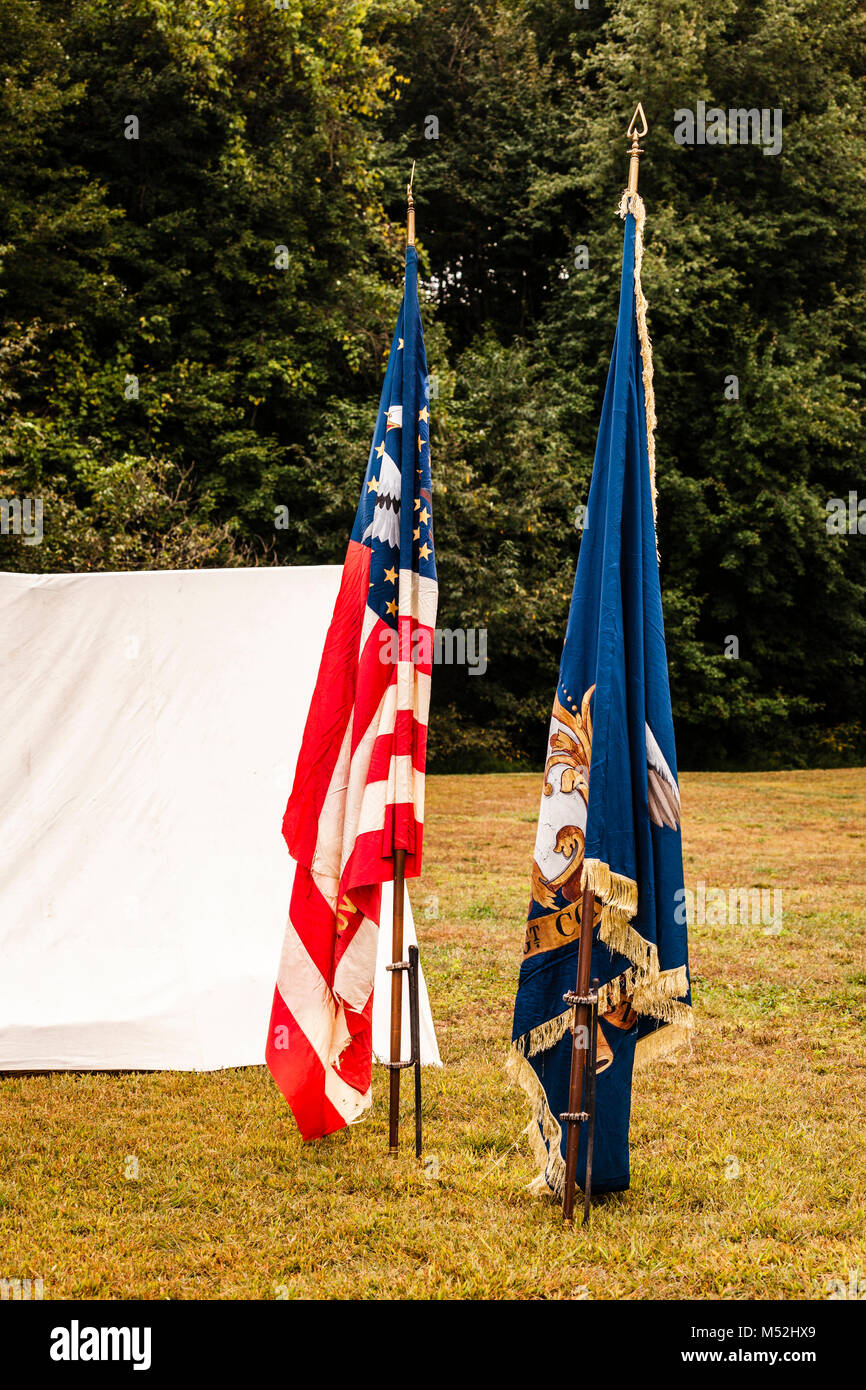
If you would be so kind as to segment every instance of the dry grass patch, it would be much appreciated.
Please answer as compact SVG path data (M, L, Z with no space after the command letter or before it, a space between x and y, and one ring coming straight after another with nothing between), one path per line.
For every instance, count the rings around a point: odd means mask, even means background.
M866 1271L862 1113L866 1059L866 769L778 774L685 774L683 792L687 886L780 888L784 897L782 934L766 935L762 924L694 925L691 935L697 1034L692 1056L642 1075L636 1082L632 1129L632 1189L597 1205L591 1226L564 1239L555 1209L525 1195L532 1170L521 1131L526 1119L520 1094L507 1088L502 1071L521 950L540 778L534 775L430 778L425 877L411 889L445 1068L425 1075L426 1167L387 1157L383 1077L376 1077L377 1106L368 1122L314 1146L302 1146L281 1098L262 1067L210 1074L69 1075L0 1078L0 1275L45 1279L45 1297L242 1298L274 1297L797 1298L826 1295L828 1280ZM130 1156L138 1162L138 1179L124 1176Z

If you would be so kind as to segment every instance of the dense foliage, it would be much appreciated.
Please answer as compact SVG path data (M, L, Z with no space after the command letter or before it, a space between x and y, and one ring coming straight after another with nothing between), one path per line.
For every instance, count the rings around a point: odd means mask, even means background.
M413 157L425 286L442 627L487 629L489 667L482 678L457 665L437 669L431 732L435 766L500 767L540 759L561 643L615 318L622 226L614 213L626 172L624 130L639 96L651 125L640 182L649 209L644 273L655 351L660 548L675 716L683 765L773 766L863 759L866 536L827 531L827 500L865 494L863 385L866 312L861 223L866 200L865 15L842 0L722 0L708 8L677 0L623 0L576 9L558 0L285 0L0 0L0 495L44 499L42 545L0 537L2 567L47 570L340 561L352 518L400 289L404 182ZM706 107L782 109L783 147L676 144L674 111Z

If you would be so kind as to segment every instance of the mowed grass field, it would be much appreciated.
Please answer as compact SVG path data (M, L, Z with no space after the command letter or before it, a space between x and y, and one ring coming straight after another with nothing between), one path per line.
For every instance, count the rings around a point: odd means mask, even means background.
M426 1164L417 1165L411 1152L410 1083L404 1082L404 1153L387 1157L386 1075L376 1072L374 1112L362 1125L305 1147L264 1067L209 1074L63 1074L0 1078L0 1276L43 1278L45 1298L618 1298L826 1298L837 1281L866 1279L866 1194L863 1129L866 1046L866 769L775 774L684 774L682 781L687 886L781 889L783 916L779 935L760 923L694 924L691 941L696 1028L693 1053L636 1077L632 1121L632 1188L596 1204L590 1227L564 1233L556 1206L525 1193L533 1171L523 1130L527 1119L522 1093L508 1088L503 1072L522 942L540 781L539 775L430 777L424 878L410 889L445 1068L425 1071Z

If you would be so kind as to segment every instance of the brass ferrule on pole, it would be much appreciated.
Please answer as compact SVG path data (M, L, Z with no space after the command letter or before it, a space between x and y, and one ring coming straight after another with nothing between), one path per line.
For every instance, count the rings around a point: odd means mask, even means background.
M414 201L412 189L413 187L415 167L416 162L413 161L412 171L407 189L408 214L407 219L407 246L414 246L415 242L415 220Z
M627 137L631 137L632 142L629 153L629 168L627 188L627 194L632 195L637 194L638 188L639 162L640 156L643 151L638 141L647 134L648 126L642 104L639 102L627 132Z

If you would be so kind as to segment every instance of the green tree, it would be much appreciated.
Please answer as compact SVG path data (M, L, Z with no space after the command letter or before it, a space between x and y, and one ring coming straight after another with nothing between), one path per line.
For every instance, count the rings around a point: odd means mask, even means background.
M541 756L566 616L615 320L623 230L615 211L626 172L625 128L639 96L651 125L640 179L648 210L644 271L655 357L660 553L675 715L682 764L762 766L863 758L865 541L827 532L827 502L863 490L864 275L860 245L866 178L862 108L866 19L842 0L724 0L707 11L682 0L620 0L578 11L559 0L445 0L432 7L386 0L209 0L0 0L0 161L0 492L44 498L45 542L38 548L0 537L6 567L93 568L157 565L340 562L354 511L400 290L406 177L414 157L429 364L441 626L488 630L485 677L443 666L435 679L430 743L434 766L512 766ZM782 109L784 147L681 145L674 139L675 111L707 106ZM288 509L289 529L274 528L278 508Z
M658 415L659 541L675 714L684 765L801 763L826 757L826 727L843 729L848 756L862 756L863 654L866 550L859 537L827 535L826 503L862 483L864 288L859 211L864 203L864 17L843 3L804 0L726 1L707 12L681 0L619 0L594 16L565 16L560 5L492 1L468 7L445 6L432 18L419 71L407 46L399 63L423 94L404 130L393 119L389 133L395 152L421 151L420 116L438 100L447 115L418 168L421 187L436 190L427 245L438 308L459 346L497 337L502 354L488 354L489 382L473 349L456 360L455 396L470 395L497 421L502 380L522 376L528 393L543 387L545 424L534 422L536 446L554 419L562 490L570 504L580 501L591 458L615 319L623 227L614 212L626 175L624 130L640 96L651 126L640 180L648 212L644 283L650 302ZM782 108L783 153L767 157L759 146L682 146L674 140L674 113L702 101L725 108ZM497 666L494 703L507 721L514 700L527 718L549 706L559 648L540 631L523 656ZM504 550L485 557L483 585L516 599L530 567ZM513 456L490 453L469 507L493 490L515 505ZM570 581L573 561L559 516L541 539ZM472 564L465 525L454 529L442 570ZM538 757L545 733L540 715L534 731L514 723L518 745ZM553 631L565 629L564 583L552 582ZM589 267L579 271L571 254L579 243L588 247ZM444 583L443 621L451 621L456 598ZM447 527L450 500L438 501L437 524ZM725 382L739 378L739 400L726 400ZM529 649L537 658L529 692L525 660ZM730 635L739 640L738 660L725 656ZM459 455L470 442L443 441ZM466 702L453 710L455 720L471 713Z
M98 470L128 458L134 477L184 476L193 513L286 558L303 553L304 529L314 525L318 503L309 443L332 396L366 400L375 386L394 311L399 235L382 212L367 155L366 121L381 109L392 87L391 66L376 40L383 25L415 12L394 0L300 0L281 10L264 0L212 0L194 9L177 0L74 0L73 4L1 0L7 46L0 61L0 150L8 173L0 190L5 415L2 449L7 486L57 489L87 509ZM278 506L288 506L294 522L287 532L273 528Z

